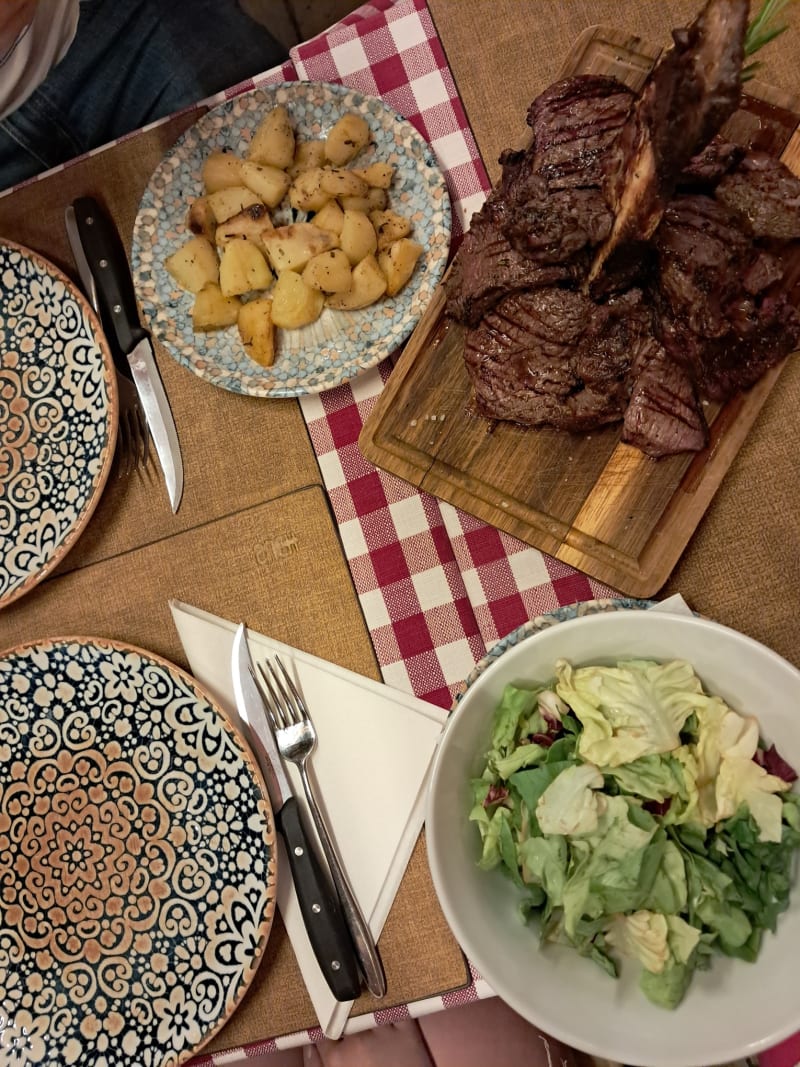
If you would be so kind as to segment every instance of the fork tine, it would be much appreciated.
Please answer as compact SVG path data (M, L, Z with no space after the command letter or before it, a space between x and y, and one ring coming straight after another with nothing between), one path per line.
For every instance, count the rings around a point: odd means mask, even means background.
M275 683L283 699L283 710L288 724L293 725L299 724L303 719L303 708L297 692L279 658L275 655L275 661L281 669L290 689L284 683L276 671L273 663L268 661L268 667Z
M275 704L271 693L266 692L261 682L252 668L248 667L249 672L261 695L273 730L277 731L281 725L276 718Z
M291 724L291 719L288 714L285 703L275 688L263 665L259 662L258 669L269 692L275 718L277 721L277 728L284 728ZM267 665L274 676L271 665L268 663Z
M149 457L150 433L142 408L137 405L137 413L139 425L143 443L143 452L142 465L146 467Z
M129 412L129 417L131 426L134 445L133 467L136 469L144 465L144 440L141 427L140 415L138 405L134 405Z
M301 717L310 720L309 714L306 708L301 695L279 657L275 655L275 662L280 669L293 698L296 709L300 713Z
M127 474L130 451L130 441L126 413L123 412L118 424L118 436L119 462L120 474Z

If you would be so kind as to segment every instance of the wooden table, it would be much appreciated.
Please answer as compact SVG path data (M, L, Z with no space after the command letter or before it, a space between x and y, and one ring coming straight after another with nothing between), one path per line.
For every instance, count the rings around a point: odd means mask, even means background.
M160 478L154 471L123 480L113 474L88 528L52 578L0 615L0 649L39 637L78 634L108 637L140 645L186 666L166 600L172 596L231 619L246 619L253 628L376 679L379 673L299 406L295 401L257 399L213 389L157 349L158 362L173 409L184 456L186 488L179 514L171 514ZM681 591L696 609L758 638L800 666L800 630L795 621L800 559L796 514L800 496L800 467L794 453L800 407L800 361L791 361L664 592ZM496 178L499 151L524 137L524 116L531 99L552 80L572 42L589 24L619 25L648 39L665 40L670 27L687 22L697 5L687 1L622 3L605 0L429 0L429 5L487 169ZM141 193L164 152L198 114L185 114L0 198L0 235L36 249L77 279L63 224L64 208L79 194L93 195L105 202L128 243ZM380 942L391 988L387 1006L444 992L467 982L466 964L439 911L419 843ZM277 921L262 968L246 1000L209 1048L226 1048L312 1026L315 1020L285 933ZM768 51L762 79L800 91L800 64L794 63L800 39L800 12L794 6L792 35ZM367 995L357 1003L355 1012L376 1008Z

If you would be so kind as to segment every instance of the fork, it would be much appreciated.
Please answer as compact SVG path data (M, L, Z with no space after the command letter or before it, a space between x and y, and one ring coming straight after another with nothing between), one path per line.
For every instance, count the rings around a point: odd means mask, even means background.
M331 873L354 944L368 990L377 998L383 997L386 991L386 978L376 945L354 895L316 799L308 773L306 763L317 743L316 731L301 695L279 658L275 656L275 661L280 671L280 675L271 662L267 660L268 672L260 662L257 666L265 685L259 684L282 758L297 765L308 803Z
M119 401L119 432L118 441L120 468L120 473L129 474L139 467L146 467L149 454L149 432L136 388L132 380L118 370L117 378Z

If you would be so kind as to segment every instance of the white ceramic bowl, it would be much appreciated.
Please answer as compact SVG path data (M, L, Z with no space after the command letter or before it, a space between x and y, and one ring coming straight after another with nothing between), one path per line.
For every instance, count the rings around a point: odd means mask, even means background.
M800 998L796 989L800 950L800 888L796 884L789 910L780 917L776 935L766 934L761 952L755 964L715 956L711 970L696 973L686 998L674 1012L653 1006L638 988L638 966L626 968L617 982L566 946L539 946L536 925L524 926L517 915L518 889L499 871L484 872L476 866L480 851L478 829L467 818L471 802L469 779L480 773L489 738L492 716L506 683L531 684L552 679L556 660L563 657L576 664L610 663L623 658L684 659L693 664L708 692L721 696L733 709L757 715L763 734L794 767L800 767L800 672L771 650L731 629L699 618L632 610L576 618L533 634L510 648L476 678L453 713L441 740L429 789L426 828L428 855L434 884L447 921L462 948L495 992L523 1017L557 1039L586 1052L622 1063L647 1067L705 1067L759 1053L800 1028Z

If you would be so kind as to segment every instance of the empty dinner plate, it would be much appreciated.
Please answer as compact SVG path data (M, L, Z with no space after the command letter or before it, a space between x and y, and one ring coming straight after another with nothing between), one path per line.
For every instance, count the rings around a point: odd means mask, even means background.
M0 659L0 1063L172 1067L187 1060L227 1020L240 1001L262 957L275 909L276 857L272 814L260 775L246 747L221 711L186 673L154 655L129 646L94 638L67 638L18 646Z
M47 576L75 543L99 500L111 466L117 430L117 391L112 359L96 318L79 290L55 266L32 251L8 242L0 242L0 609L21 597Z

